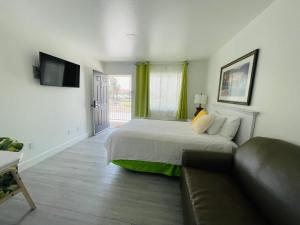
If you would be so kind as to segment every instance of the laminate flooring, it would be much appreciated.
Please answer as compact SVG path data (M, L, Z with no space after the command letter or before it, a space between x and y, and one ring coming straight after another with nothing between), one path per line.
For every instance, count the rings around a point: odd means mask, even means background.
M37 206L37 210L31 211L22 194L15 196L0 206L0 225L182 225L182 210L179 183L179 179L158 175L132 172L106 162L106 152L104 148L105 139L113 129L109 129L94 137L89 138L22 172L21 176Z

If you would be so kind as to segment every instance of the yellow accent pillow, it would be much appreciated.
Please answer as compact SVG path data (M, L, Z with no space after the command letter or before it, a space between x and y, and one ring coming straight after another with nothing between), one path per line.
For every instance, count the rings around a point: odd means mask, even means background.
M193 130L198 134L202 134L203 133L212 125L214 121L214 117L213 117L210 115L203 115L197 119L192 125Z
M196 116L196 117L193 118L192 123L193 124L194 124L196 120L200 118L201 116L209 114L204 110L204 109L200 111Z

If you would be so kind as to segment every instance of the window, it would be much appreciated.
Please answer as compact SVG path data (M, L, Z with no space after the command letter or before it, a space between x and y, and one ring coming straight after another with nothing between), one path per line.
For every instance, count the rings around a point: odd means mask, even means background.
M176 119L176 115L178 108L178 104L181 86L182 72L182 64L172 64L166 65L152 64L150 68L150 100L150 114L151 118L156 119L162 119L171 120Z

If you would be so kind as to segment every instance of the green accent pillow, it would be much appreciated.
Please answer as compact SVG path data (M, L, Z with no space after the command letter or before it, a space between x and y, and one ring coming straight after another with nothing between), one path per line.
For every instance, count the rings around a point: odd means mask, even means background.
M21 151L23 147L23 144L13 139L6 137L0 137L0 150L6 151L17 152Z

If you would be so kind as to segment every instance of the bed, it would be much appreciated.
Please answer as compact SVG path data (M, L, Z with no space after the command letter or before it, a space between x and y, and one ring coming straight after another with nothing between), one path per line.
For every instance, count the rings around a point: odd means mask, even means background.
M135 119L113 132L108 138L105 144L107 152L107 157L108 163L113 163L124 168L141 172L158 173L170 176L180 176L181 172L181 158L183 149L192 149L205 151L226 152L232 152L238 145L252 137L256 115L256 112L229 107L214 105L211 110L237 115L242 118L240 128L234 141L230 141L223 137L218 135L198 134L194 133L190 126L190 122L153 120L145 119Z

